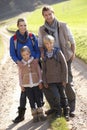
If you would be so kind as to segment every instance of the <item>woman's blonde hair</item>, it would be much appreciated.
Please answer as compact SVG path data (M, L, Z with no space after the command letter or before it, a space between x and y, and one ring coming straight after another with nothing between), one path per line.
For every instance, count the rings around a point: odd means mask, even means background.
M47 42L54 43L54 37L50 35L45 35L43 39L44 44L44 46Z

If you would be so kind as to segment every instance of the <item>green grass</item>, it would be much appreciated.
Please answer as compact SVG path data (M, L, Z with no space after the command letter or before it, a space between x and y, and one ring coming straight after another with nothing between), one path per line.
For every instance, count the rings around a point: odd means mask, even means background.
M2 37L0 35L0 62L2 58L4 53L4 46L2 41Z
M58 12L56 14L57 18L61 19L61 20L65 21L71 26L75 28L76 27L82 27L82 28L86 26L87 26L87 16L86 18L87 10L87 1L85 0L70 0L70 1L62 3L58 5L59 4L54 5L55 12Z
M75 34L76 44L76 56L83 60L86 64L87 62L87 31L83 30L79 30L78 32L77 30L73 33Z
M69 130L68 125L67 127L66 120L62 117L54 120L53 118L51 121L51 126L52 130Z

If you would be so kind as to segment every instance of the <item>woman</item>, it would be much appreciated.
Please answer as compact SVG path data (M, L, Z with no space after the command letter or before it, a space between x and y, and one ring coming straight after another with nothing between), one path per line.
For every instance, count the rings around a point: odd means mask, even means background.
M22 59L20 51L23 46L28 46L31 52L31 56L33 56L36 60L37 63L40 57L40 52L38 46L38 42L36 37L33 33L32 36L34 40L34 44L33 45L32 40L27 30L27 25L26 21L22 18L19 18L17 22L17 25L18 29L15 34L16 35L13 35L10 39L10 55L12 59L17 65L20 69L23 65L21 61ZM26 108L25 109L26 103L26 95L24 89L21 88L20 104L20 106L18 108L18 113L19 115L15 118L16 119L12 121L15 123L18 123L23 120L24 120L24 116ZM43 98L41 90L40 91L41 99L43 105Z

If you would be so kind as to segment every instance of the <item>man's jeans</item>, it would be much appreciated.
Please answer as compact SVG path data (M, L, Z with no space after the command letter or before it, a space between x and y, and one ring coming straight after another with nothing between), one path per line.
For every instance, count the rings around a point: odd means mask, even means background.
M71 66L72 62L70 59L67 63L68 67L68 83L65 90L67 95L68 100L70 108L70 112L76 111L75 110L75 106L76 96L74 88L73 79L72 71L71 70Z

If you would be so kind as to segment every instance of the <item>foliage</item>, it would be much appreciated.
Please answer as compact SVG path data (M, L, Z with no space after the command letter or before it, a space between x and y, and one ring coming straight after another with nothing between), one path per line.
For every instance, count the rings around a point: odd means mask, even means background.
M66 121L62 116L61 118L53 119L51 121L51 126L52 130L69 130L68 125L67 127Z

